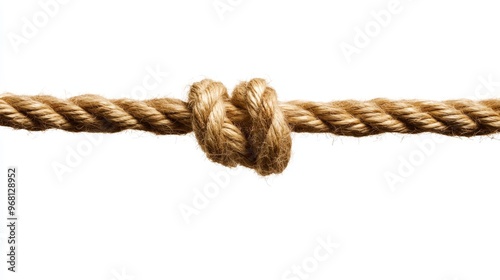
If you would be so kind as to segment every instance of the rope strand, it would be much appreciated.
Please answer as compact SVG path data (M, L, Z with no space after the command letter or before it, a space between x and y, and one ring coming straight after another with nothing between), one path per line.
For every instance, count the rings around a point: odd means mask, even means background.
M327 133L359 137L389 132L412 134L429 132L452 136L467 136L486 135L500 132L500 98L477 101L464 99L441 101L415 100L391 100L380 98L364 101L348 100L328 102L292 101L278 103L275 91L262 79L254 79L238 84L230 97L222 83L206 79L191 85L187 102L178 99L160 98L141 101L129 99L107 99L101 96L88 94L74 97L65 100L46 95L26 96L7 94L0 96L0 126L36 131L58 129L74 132L98 132L111 133L131 129L148 131L159 135L195 133L198 142L209 159L227 166L243 165L254 169L261 175L280 173L286 168L290 157L291 143L291 132Z

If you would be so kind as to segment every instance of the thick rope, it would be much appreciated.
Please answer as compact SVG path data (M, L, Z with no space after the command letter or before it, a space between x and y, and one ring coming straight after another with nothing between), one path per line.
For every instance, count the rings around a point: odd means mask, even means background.
M453 136L471 136L492 134L500 132L500 99L474 101L465 99L441 101L372 99L368 101L345 100L322 103L305 101L278 102L275 91L262 79L254 79L237 85L230 98L224 85L219 82L206 79L191 85L187 102L170 98L159 98L142 101L127 99L109 99L96 95L85 94L64 100L45 95L29 96L6 94L0 96L0 126L37 131L51 129L60 129L73 132L117 132L129 129L149 131L158 134L184 134L194 131L199 144L211 160L230 167L241 165L255 169L261 175L280 173L286 168L290 157L291 143L291 132L329 133L359 137L389 132L411 134L429 132Z

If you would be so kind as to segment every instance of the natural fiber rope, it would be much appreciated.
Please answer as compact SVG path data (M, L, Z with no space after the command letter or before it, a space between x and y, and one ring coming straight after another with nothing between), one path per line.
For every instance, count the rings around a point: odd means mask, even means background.
M331 133L358 137L390 132L411 134L429 132L453 136L466 136L485 135L500 132L500 99L474 101L465 99L441 101L405 100L391 100L380 98L367 101L344 100L324 103L305 101L278 102L275 92L263 79L254 79L237 85L230 98L223 84L208 79L194 83L190 88L188 102L169 98L159 98L142 101L127 99L109 99L96 95L82 95L63 100L48 95L24 96L7 94L0 96L0 125L19 129L34 130L59 129L75 132L116 132L128 129L144 130L158 134L183 134L194 131L199 144L210 159L227 166L243 165L255 169L261 176L282 172L288 164L291 147L291 132Z

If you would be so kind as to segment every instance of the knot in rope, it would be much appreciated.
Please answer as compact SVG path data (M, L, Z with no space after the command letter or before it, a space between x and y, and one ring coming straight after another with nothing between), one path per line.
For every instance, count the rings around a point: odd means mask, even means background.
M192 85L189 92L188 105L192 114L192 128L199 144L210 160L231 167L242 165L254 169L259 175L267 175L275 173L281 173L286 167L290 159L291 145L291 130L283 112L278 103L275 90L269 86L264 79L253 79L247 82L242 82L234 88L231 98L227 93L227 89L222 83L206 79ZM230 116L241 116L232 120ZM246 121L238 121L242 118Z

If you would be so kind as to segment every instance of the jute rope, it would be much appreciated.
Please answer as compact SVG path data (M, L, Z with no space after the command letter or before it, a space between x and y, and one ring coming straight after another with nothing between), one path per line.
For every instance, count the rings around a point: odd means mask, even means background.
M0 126L36 131L50 129L60 129L73 132L116 132L128 129L142 130L160 134L184 134L194 131L198 142L209 159L230 167L241 165L255 169L258 174L265 175L282 172L288 164L291 148L291 132L329 133L359 137L389 132L411 134L429 132L453 136L468 136L485 135L500 132L500 99L474 101L465 99L441 101L411 100L391 100L380 98L364 101L347 100L322 103L305 101L278 102L275 91L262 79L254 79L238 84L230 97L225 86L219 82L206 79L191 85L187 102L170 98L159 98L141 101L129 99L109 99L96 95L85 94L64 100L45 95L25 96L6 94L0 96Z

